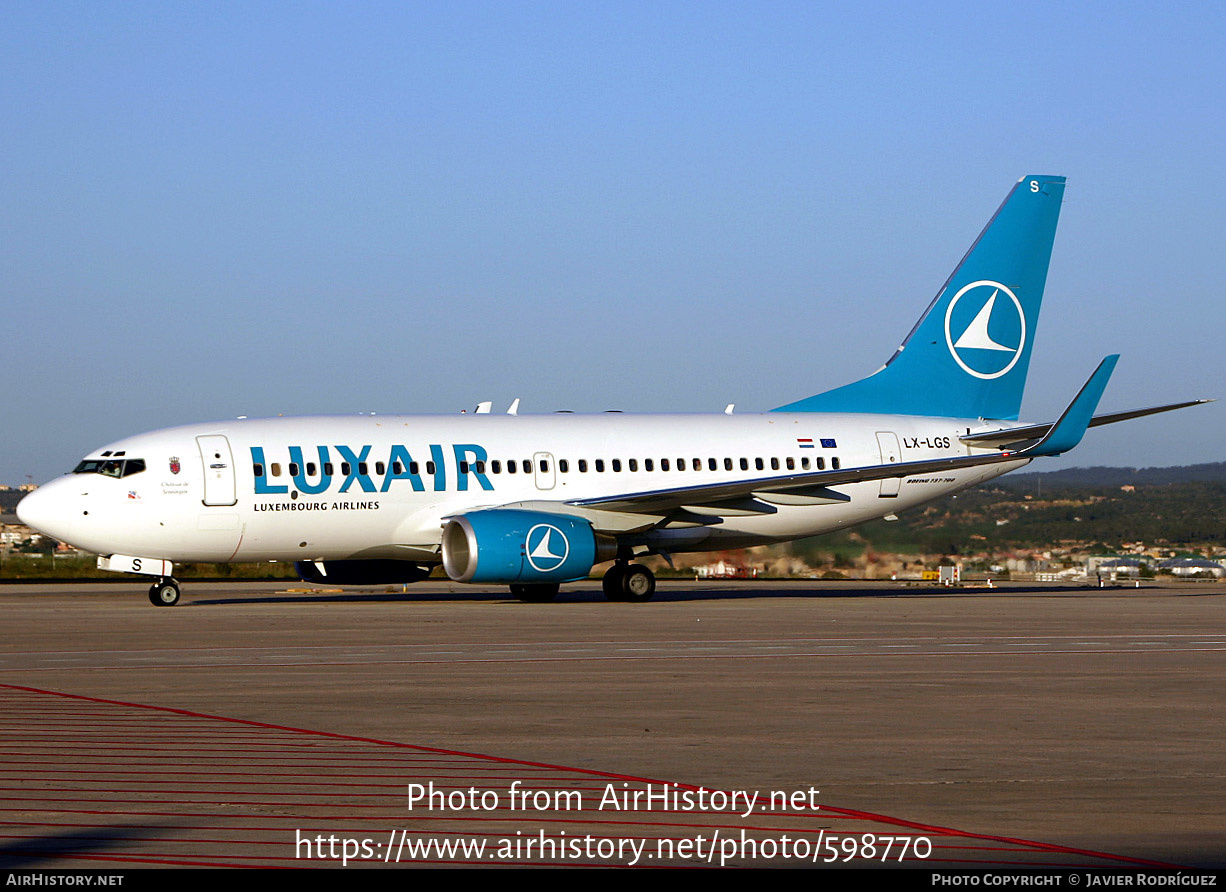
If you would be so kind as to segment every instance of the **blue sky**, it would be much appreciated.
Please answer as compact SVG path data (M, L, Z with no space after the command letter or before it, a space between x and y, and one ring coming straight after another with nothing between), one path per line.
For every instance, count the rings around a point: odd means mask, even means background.
M0 7L0 283L5 322L0 482L42 481L69 468L88 450L126 434L192 421L283 413L442 412L523 397L523 411L581 410L706 411L767 409L869 374L889 356L1015 180L1028 172L1069 176L1023 417L1053 418L1105 353L1124 354L1102 406L1107 411L1195 397L1226 397L1217 268L1226 240L1222 162L1226 155L1226 8L1220 4L424 3L6 3ZM1226 413L1219 404L1096 431L1063 464L1165 465L1222 460Z

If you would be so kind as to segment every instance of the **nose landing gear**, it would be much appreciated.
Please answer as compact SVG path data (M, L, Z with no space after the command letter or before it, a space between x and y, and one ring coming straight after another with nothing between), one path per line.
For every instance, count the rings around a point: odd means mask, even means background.
M149 600L154 606L165 607L175 606L180 600L180 588L176 580L171 577L163 577L149 588Z

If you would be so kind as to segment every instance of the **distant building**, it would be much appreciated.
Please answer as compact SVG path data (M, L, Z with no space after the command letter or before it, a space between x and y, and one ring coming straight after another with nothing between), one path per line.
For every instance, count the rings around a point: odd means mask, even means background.
M732 564L722 560L717 563L700 566L694 568L696 579L749 579L756 578L758 574L757 569L749 566Z
M1210 576L1220 578L1226 575L1226 567L1219 563L1201 558L1185 558L1172 558L1161 562L1156 566L1159 571L1169 572L1173 575L1183 577Z
M1141 560L1131 557L1110 557L1097 556L1086 559L1085 572L1086 576L1140 576L1141 568Z

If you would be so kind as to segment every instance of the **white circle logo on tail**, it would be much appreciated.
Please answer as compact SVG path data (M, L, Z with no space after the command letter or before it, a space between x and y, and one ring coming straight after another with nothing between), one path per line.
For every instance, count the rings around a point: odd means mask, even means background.
M569 555L569 542L564 533L557 527L551 524L538 524L529 530L525 543L527 560L534 569L542 573L549 573L561 567Z
M959 366L970 375L983 379L993 379L1003 376L1017 364L1026 343L1027 330L1025 314L1016 295L1005 285L989 280L980 280L964 286L951 300L945 316L945 338L951 354Z

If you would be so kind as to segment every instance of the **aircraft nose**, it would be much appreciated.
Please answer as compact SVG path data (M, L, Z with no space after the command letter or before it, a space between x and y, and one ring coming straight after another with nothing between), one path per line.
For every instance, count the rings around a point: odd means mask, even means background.
M69 505L70 486L65 486L66 480L60 479L51 482L27 494L17 505L16 512L19 520L28 527L53 538L66 541L69 537L73 520L73 506Z

